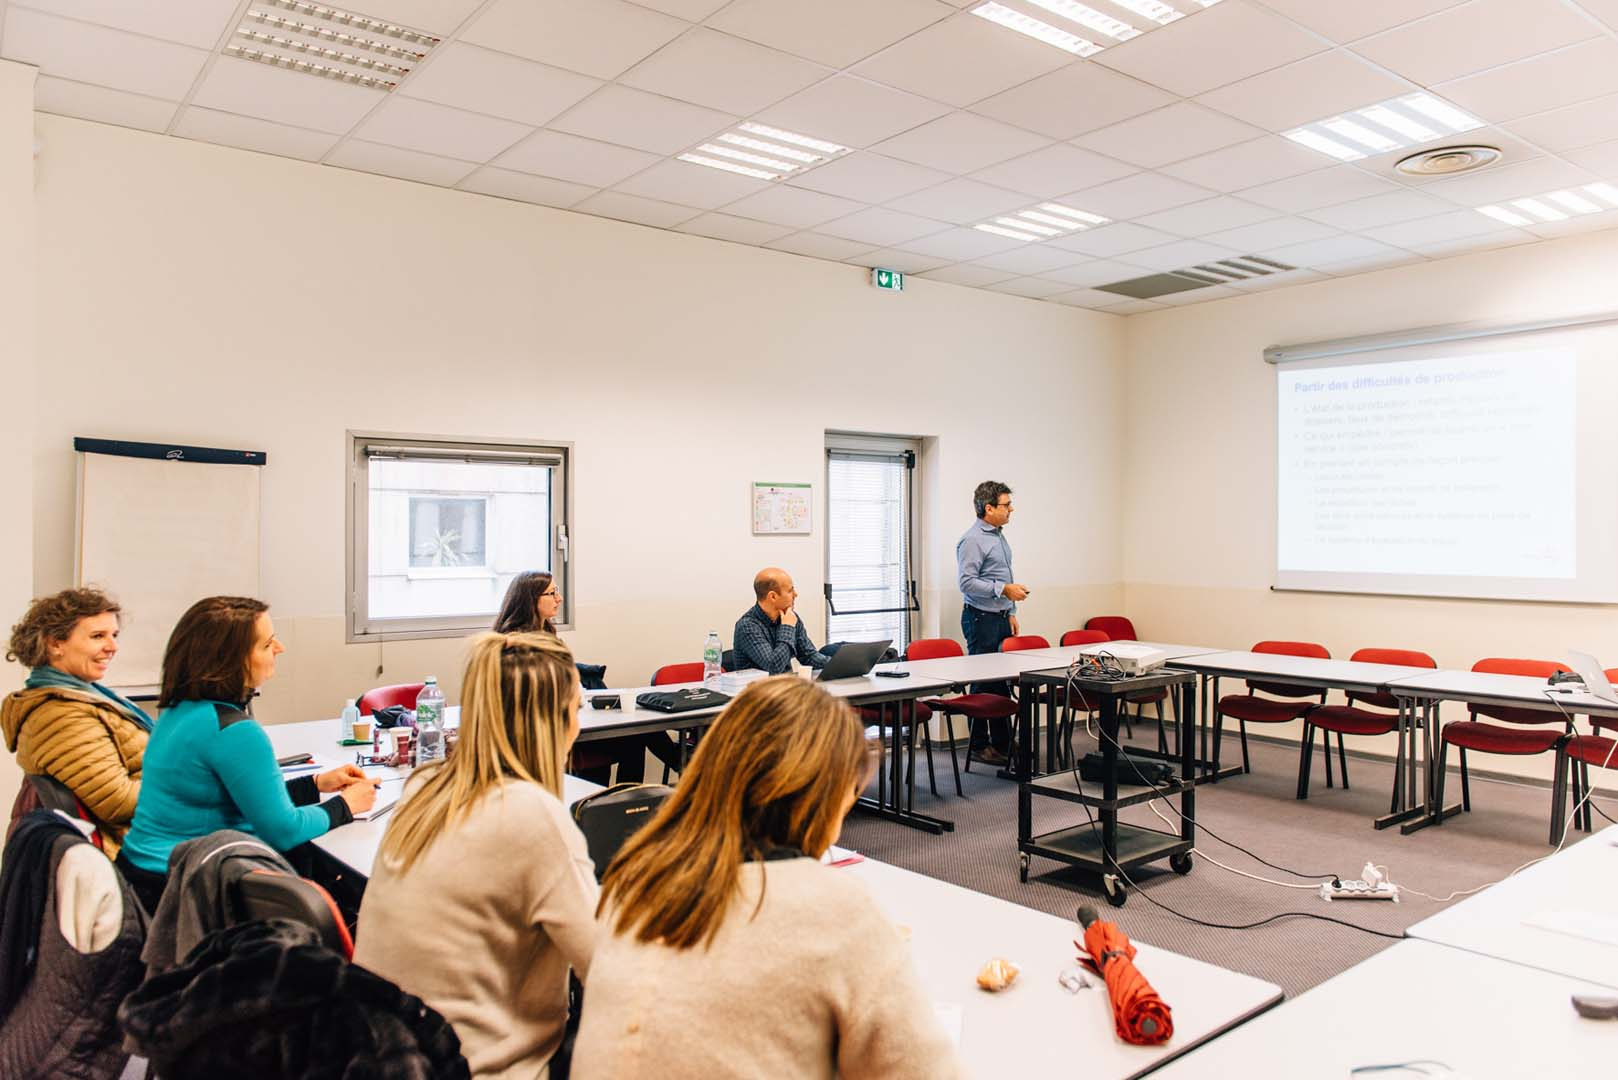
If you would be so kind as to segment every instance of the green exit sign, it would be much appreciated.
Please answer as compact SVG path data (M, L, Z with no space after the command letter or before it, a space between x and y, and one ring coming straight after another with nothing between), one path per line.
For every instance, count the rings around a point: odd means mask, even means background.
M873 268L871 272L873 285L880 289L896 291L902 291L904 286L904 276L901 272L880 268Z

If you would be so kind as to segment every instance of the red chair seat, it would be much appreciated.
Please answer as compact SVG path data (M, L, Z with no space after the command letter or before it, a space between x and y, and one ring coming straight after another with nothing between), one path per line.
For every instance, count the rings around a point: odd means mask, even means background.
M1618 768L1618 751L1614 750L1614 739L1598 736L1586 736L1580 735L1570 740L1565 749L1570 759L1590 765Z
M1290 701L1276 700L1249 695L1232 695L1219 699L1218 708L1223 715L1251 723L1283 723L1300 719L1311 711L1318 703L1314 701Z
M1469 711L1473 717L1484 717L1508 723L1527 725L1563 724L1563 719L1560 712L1554 711L1503 706L1481 705L1469 706Z
M1398 716L1373 712L1352 706L1333 706L1318 707L1309 713L1309 722L1317 727L1338 733L1371 736L1386 734L1396 729L1398 725Z
M1552 750L1563 732L1541 726L1537 729L1513 729L1469 721L1456 721L1446 725L1442 732L1442 741L1469 750L1506 755L1532 755Z
M983 720L1009 718L1017 714L1018 706L1014 699L1002 695L982 693L971 693L948 698L926 699L921 703L939 712L965 716L971 719Z
M1132 692L1124 695L1125 701L1131 704L1151 704L1166 700L1168 696L1168 691L1166 687L1159 687L1151 689Z
M927 701L916 701L912 710L911 703L902 703L899 711L902 725L908 725L913 722L928 723L932 716L932 710ZM870 727L881 723L881 708L876 706L860 706L859 712L862 723ZM911 715L914 710L916 716Z

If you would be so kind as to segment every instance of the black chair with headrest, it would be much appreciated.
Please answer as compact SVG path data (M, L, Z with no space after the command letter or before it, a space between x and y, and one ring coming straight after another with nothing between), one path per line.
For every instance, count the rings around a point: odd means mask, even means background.
M255 921L279 918L300 922L313 928L326 946L348 959L353 959L353 940L330 894L319 884L296 875L268 869L252 869L235 882L234 905L241 921Z

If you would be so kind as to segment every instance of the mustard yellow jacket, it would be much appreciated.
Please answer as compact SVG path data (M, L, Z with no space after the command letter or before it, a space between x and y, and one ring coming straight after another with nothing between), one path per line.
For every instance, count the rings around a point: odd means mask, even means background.
M115 857L135 811L141 785L142 760L149 734L111 702L97 694L56 687L41 687L13 692L0 705L0 726L7 748L16 754L19 766L28 774L49 775L70 789L98 823L108 857Z

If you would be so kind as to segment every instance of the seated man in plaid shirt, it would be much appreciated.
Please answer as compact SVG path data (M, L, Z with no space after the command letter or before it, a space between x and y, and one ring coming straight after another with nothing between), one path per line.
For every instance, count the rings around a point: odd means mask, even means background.
M757 668L774 675L789 672L793 659L818 670L828 662L829 657L816 649L794 610L797 593L791 577L783 569L771 567L760 571L753 582L757 603L737 621L733 636L736 668Z

